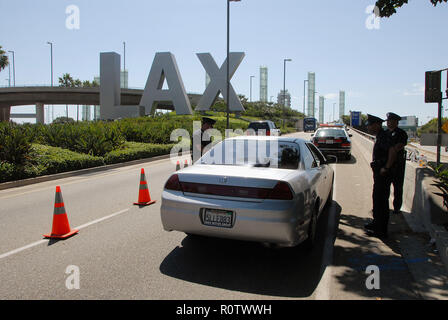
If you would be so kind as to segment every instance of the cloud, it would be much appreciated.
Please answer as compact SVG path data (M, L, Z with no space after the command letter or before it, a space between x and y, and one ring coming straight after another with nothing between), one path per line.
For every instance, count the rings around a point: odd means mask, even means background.
M331 100L335 100L339 98L339 93L329 93L324 95L325 99Z
M425 88L425 87L423 84L419 83L416 83L412 84L412 89L406 89L403 93L404 96L418 96L423 95Z

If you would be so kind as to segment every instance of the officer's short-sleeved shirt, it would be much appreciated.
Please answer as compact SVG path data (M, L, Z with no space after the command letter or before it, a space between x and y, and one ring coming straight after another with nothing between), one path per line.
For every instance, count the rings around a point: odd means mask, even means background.
M211 143L209 136L208 136L206 132L205 135L203 130L201 129L198 130L193 133L193 135L192 150L196 149L200 154L202 157L202 151L203 153L205 147Z
M402 144L406 145L407 144L408 136L406 132L400 128L396 127L393 131L389 131L389 134L391 138L392 144L393 145ZM404 149L399 151L397 157L397 161L401 164L405 163L405 151Z
M383 129L381 129L381 131L377 134L376 139L373 150L373 161L380 161L384 162L384 164L387 162L389 149L392 145L392 140L389 134Z

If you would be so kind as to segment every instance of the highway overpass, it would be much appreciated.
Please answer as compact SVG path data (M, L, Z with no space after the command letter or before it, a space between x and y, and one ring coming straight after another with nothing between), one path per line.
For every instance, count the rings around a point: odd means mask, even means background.
M44 105L100 105L100 87L82 88L33 86L35 87L12 87L0 88L0 121L8 121L15 116L11 114L11 106L36 105L36 114L28 114L26 115L36 117L38 123L44 123ZM139 105L143 92L141 89L121 89L121 101L122 105ZM188 94L190 102L194 107L202 96L198 94ZM174 110L173 104L160 103L157 109Z

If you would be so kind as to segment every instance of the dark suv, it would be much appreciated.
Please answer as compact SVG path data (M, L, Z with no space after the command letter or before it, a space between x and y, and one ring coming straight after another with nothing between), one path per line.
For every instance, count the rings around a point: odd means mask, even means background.
M259 135L263 133L268 136L272 135L273 136L280 136L281 134L281 130L276 127L274 122L269 120L262 120L260 121L255 121L250 123L248 127L248 134L252 131L249 129L251 129L256 133L254 134Z

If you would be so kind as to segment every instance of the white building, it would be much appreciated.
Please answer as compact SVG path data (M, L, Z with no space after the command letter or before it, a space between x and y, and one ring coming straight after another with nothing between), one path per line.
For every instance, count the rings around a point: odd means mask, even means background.
M260 93L259 100L262 102L267 103L268 101L268 68L265 66L261 66L260 69Z

